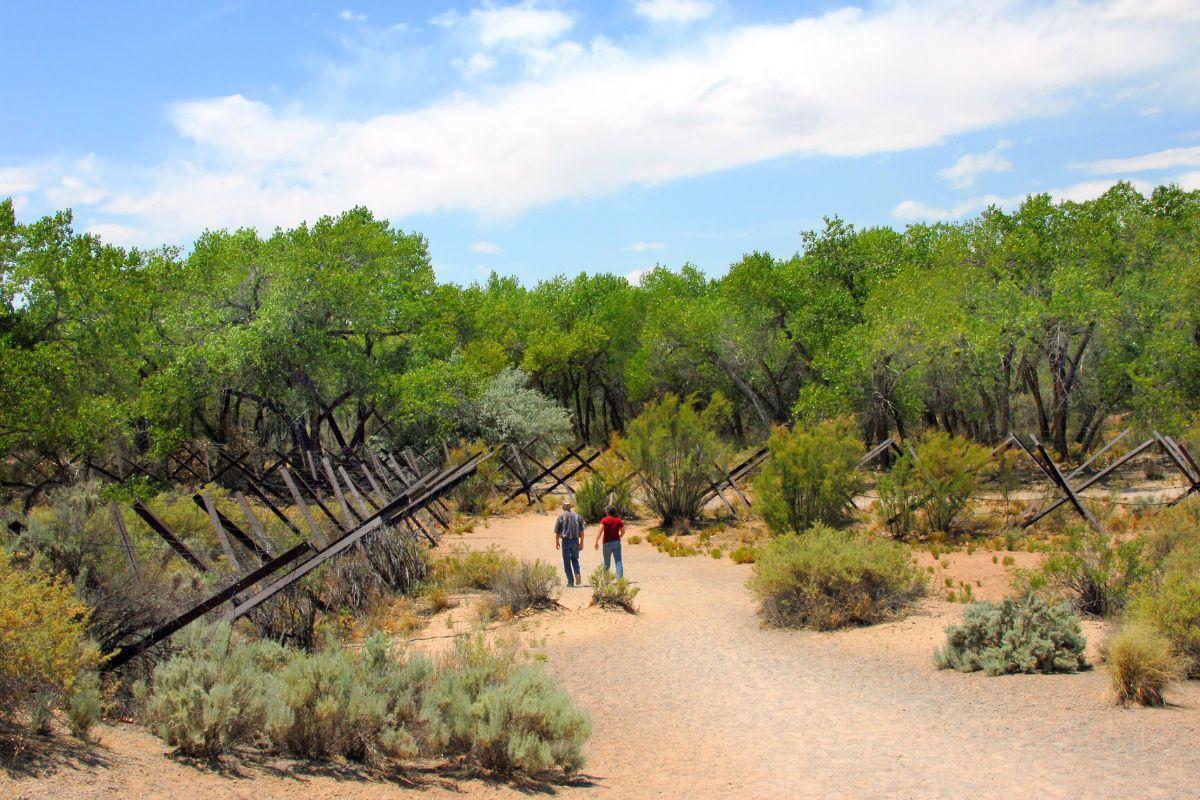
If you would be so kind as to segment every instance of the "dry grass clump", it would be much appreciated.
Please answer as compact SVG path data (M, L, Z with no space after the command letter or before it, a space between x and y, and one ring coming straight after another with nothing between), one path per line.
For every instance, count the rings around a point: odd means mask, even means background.
M749 544L742 544L730 551L730 557L736 564L754 564L758 557L759 549Z
M639 613L634 601L640 589L631 586L625 577L616 577L601 564L589 577L589 584L593 589L592 605L608 608L623 610L632 614Z
M1105 643L1104 653L1109 674L1111 695L1116 703L1122 705L1133 703L1148 706L1161 706L1165 704L1163 693L1168 686L1183 679L1186 673L1185 660L1175 652L1169 639L1146 624L1132 623L1125 626Z
M646 537L647 541L652 544L661 552L673 557L684 557L696 555L701 551L683 541L679 537L660 532L653 532Z
M912 565L910 548L895 542L838 532L824 526L816 526L802 534L790 534L775 538L763 549L756 562L750 586L760 598L760 615L768 625L780 627L810 627L821 630L874 623L900 612L925 591L925 580L922 573Z
M498 604L509 609L514 614L527 610L543 610L556 605L560 587L557 570L552 566L539 560L534 562L522 561L507 565L496 574L490 587L495 594Z
M514 556L493 546L485 550L471 550L459 545L433 564L433 573L436 580L441 586L450 591L461 590L488 590L501 573L516 566L518 562Z

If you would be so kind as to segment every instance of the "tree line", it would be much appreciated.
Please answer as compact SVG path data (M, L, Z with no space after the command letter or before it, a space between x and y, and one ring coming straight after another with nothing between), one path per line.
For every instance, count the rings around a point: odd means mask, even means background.
M426 240L360 208L264 236L250 228L204 232L190 248L124 249L75 230L70 211L20 223L11 200L0 201L0 449L8 485L29 485L23 464L66 464L82 455L110 452L165 453L187 439L252 440L303 449L357 446L373 435L421 445L463 434L463 408L512 368L569 412L577 439L596 441L624 428L646 401L672 393L702 405L718 394L730 400L729 435L756 439L777 424L853 415L867 444L928 427L993 443L1013 430L1035 432L1062 455L1091 449L1114 414L1172 431L1191 424L1200 401L1200 193L1163 185L1146 197L1123 182L1093 201L1056 203L1049 195L1031 195L1013 212L993 207L963 222L858 228L835 217L801 236L799 251L787 257L752 251L715 278L691 265L654 268L636 284L612 273L561 276L529 286L498 274L466 287L435 280Z

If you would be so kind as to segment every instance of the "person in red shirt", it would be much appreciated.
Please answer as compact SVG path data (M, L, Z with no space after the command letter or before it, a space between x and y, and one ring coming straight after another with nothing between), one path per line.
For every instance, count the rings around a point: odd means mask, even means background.
M612 505L606 508L606 516L600 520L600 529L597 534L594 548L599 549L602 541L604 564L606 571L610 568L610 562L615 558L617 578L623 577L623 569L621 549L621 540L624 534L625 525L622 519L616 515L616 510Z

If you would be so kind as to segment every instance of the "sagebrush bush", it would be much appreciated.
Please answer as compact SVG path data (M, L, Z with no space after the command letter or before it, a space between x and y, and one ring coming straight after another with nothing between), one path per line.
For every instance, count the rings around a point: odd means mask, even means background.
M728 413L729 403L717 394L702 412L695 409L693 400L681 401L677 395L668 394L662 400L648 403L638 417L629 424L625 437L617 447L640 477L650 509L661 518L664 526L695 521L701 516L704 495L718 473L717 464L726 452L717 433L718 425Z
M433 571L437 581L451 591L467 589L484 590L489 588L501 572L517 565L517 559L510 554L491 545L487 550L470 550L464 547L457 547L444 556L435 561Z
M861 453L861 444L848 419L825 421L809 429L777 427L768 440L770 455L752 484L759 502L756 506L767 525L777 533L803 531L815 523L836 524L845 520L854 496L861 491L864 481L857 468Z
M281 683L275 673L289 661L289 654L281 645L268 641L240 644L233 640L230 626L224 624L210 627L195 624L181 632L181 652L154 668L152 689L146 698L145 719L156 734L183 755L214 759L234 748L263 742L267 731L286 724L290 714L281 697Z
M870 537L841 533L819 525L801 534L786 534L771 541L758 554L750 584L760 600L760 614L767 624L780 627L808 627L825 630L847 626L872 624L905 608L926 589L923 575L911 565L911 552L903 545Z
M965 672L982 671L991 676L1015 673L1075 672L1088 666L1083 655L1086 644L1078 618L1067 603L1051 605L1038 595L1028 595L1019 599L1007 598L998 604L986 601L966 607L962 624L946 627L947 640L944 647L935 652L935 663L941 670L950 668Z
M468 767L507 774L518 773L537 775L556 767L570 774L583 765L582 747L590 731L590 721L538 666L518 664L516 641L489 642L482 634L458 638L454 651L441 664L437 680L424 697L422 714L431 748L455 758Z
M640 589L630 585L627 579L623 577L616 577L601 564L589 577L589 584L592 588L593 592L591 604L606 608L613 608L620 609L633 614L637 614L637 608L634 601Z
M397 659L391 652L386 638L380 633L370 637L362 654L343 648L331 639L319 653L294 657L279 675L281 696L288 713L270 725L268 735L277 749L294 755L319 759L338 755L357 762L378 763L412 757L420 751L416 731L420 694L432 674L432 665L423 658Z
M445 757L464 769L535 776L555 768L572 772L582 765L582 746L591 727L587 718L538 666L520 661L516 640L491 642L481 633L457 639L453 652L438 664L420 655L393 652L384 634L371 635L361 651L343 648L330 638L320 652L310 653L266 641L237 642L226 625L186 630L180 652L154 670L153 685L140 691L148 725L181 754L212 759L241 746L263 746L285 755L317 759L337 756L381 768L394 767L417 756Z
M1175 652L1169 639L1145 623L1126 624L1105 643L1104 652L1110 679L1110 688L1114 701L1121 705L1132 703L1150 706L1162 706L1165 702L1163 693L1167 687L1186 677L1185 660Z
M0 721L12 723L24 721L37 729L44 728L50 711L68 701L78 677L101 663L99 653L85 638L88 614L86 606L77 599L71 586L63 580L51 577L37 567L21 568L15 565L9 553L0 548Z
M528 609L537 610L549 608L556 605L560 586L557 571L553 566L539 560L534 562L524 561L506 566L495 576L490 587L501 605L506 606L515 614Z

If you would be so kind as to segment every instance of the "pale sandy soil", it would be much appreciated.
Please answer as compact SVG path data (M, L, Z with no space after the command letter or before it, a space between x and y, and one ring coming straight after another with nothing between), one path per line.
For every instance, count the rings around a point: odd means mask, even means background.
M130 727L105 728L96 754L56 752L44 762L41 778L0 775L0 798L186 797L190 800L253 798L513 797L547 793L566 798L1006 798L1195 797L1200 765L1200 684L1194 682L1171 693L1175 705L1164 710L1119 710L1106 702L1103 669L1077 675L990 678L935 670L930 653L942 642L944 626L958 620L963 606L931 598L906 620L834 634L761 629L745 582L751 568L704 556L670 559L645 543L624 548L627 574L641 588L639 616L588 608L588 589L563 590L565 610L504 624L544 651L548 668L592 715L594 724L584 779L573 785L532 790L473 781L451 784L431 775L417 776L417 786L368 780L353 771L310 769L282 762L240 763L225 774L169 760L159 740ZM532 514L492 520L460 538L472 548L496 544L522 557L556 561L549 516ZM976 596L1000 596L1008 583L1007 571L982 551L949 553L951 567L935 576L981 582ZM585 575L600 559L589 544L584 557ZM446 636L444 620L438 619L423 636ZM463 621L472 614L468 603L451 613ZM1094 644L1102 626L1087 625ZM1018 566L1037 557L1017 552Z

